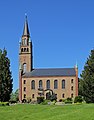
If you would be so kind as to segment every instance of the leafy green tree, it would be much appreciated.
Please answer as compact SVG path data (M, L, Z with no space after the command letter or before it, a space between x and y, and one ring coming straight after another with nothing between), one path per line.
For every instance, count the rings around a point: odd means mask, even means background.
M88 59L87 60L84 67L84 70L82 71L81 78L80 91L81 89L80 93L81 92L84 98L87 103L94 103L94 48L93 51L92 49Z
M74 100L74 103L78 103L76 102L81 103L82 103L83 99L81 95L77 96L76 96Z
M7 56L7 52L4 48L3 52L0 48L0 101L9 101L11 92L12 92L12 85L13 87L12 82L13 80L11 75L10 66L10 61Z
M16 91L11 93L10 100L11 103L15 103L15 102L19 101L19 90L17 89Z

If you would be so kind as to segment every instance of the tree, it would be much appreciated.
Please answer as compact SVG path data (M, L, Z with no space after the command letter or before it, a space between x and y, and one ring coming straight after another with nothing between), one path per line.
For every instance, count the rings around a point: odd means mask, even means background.
M3 52L0 48L0 101L9 101L11 92L12 92L12 85L13 87L12 82L13 80L11 75L10 66L10 61L7 56L7 52L4 48Z
M94 103L94 48L93 51L92 49L88 59L87 60L84 67L84 70L82 72L81 77L80 81L81 79L80 90L82 91L80 91L84 98L87 103Z
M81 103L82 103L83 99L81 95L77 96L76 96L74 100L74 103L78 103L76 102Z
M19 101L19 95L18 91L20 90L17 89L16 91L11 93L10 100L11 103L17 103L15 102Z

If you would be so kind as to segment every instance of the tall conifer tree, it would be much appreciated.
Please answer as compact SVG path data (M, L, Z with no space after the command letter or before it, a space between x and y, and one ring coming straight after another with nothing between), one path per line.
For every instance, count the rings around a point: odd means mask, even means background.
M11 75L10 66L10 61L7 56L7 52L4 48L3 52L1 49L0 52L0 101L9 101L11 92L12 92L12 82L13 80Z
M94 49L92 50L91 51L89 58L88 58L84 67L84 71L83 69L81 76L81 81L82 79L81 84L82 94L84 98L87 103L94 103Z

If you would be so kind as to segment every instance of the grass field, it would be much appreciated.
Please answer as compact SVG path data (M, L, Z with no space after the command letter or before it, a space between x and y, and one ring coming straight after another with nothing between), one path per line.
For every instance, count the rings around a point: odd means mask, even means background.
M64 105L60 106L54 105L36 105L24 104L22 105L18 105L2 107L0 105L0 120L94 120L94 104L90 104L76 105Z

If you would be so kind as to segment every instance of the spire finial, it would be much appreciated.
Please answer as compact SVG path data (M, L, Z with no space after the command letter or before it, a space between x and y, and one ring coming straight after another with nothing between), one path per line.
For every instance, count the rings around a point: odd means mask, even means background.
M25 13L25 17L27 21L27 13Z
M75 68L78 68L78 64L76 60L76 63Z

